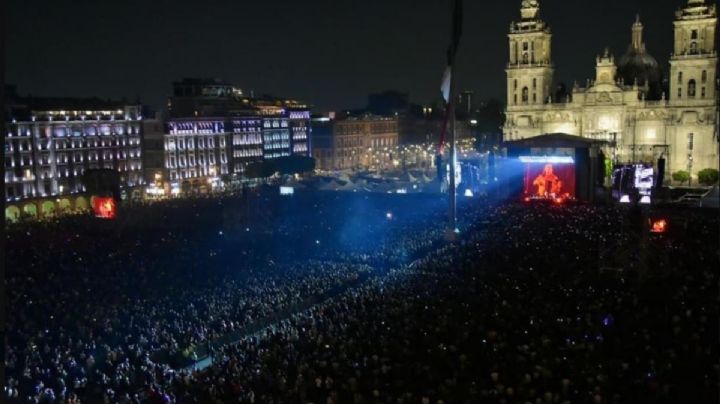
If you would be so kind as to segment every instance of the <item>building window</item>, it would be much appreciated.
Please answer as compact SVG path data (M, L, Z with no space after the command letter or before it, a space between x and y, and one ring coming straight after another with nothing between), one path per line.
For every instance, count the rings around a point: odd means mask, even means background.
M533 93L533 98L532 96L533 102L534 103L538 102L537 101L537 98L536 93Z
M517 103L517 94L514 94L513 103L514 104L516 105Z
M689 133L687 137L687 148L689 153L691 153L693 151L694 147L694 135L693 133Z
M527 102L528 104L529 91L527 87L524 87L522 91L522 102L526 104Z
M690 45L690 54L696 54L698 53L697 44L696 42L692 42Z
M679 72L678 75L678 83L682 83L683 81L683 72Z
M707 71L705 70L703 70L701 75L701 79L703 83L706 83L707 81Z
M529 58L528 53L524 53L523 56L523 64L528 64L529 60Z
M518 82L516 78L514 81L514 89L517 90L518 84Z
M705 87L702 87L701 90L701 98L705 98L706 94L706 90Z
M692 30L691 33L691 39L695 40L698 39L698 31L696 30Z
M695 97L696 93L696 84L695 80L689 80L688 85L688 97L693 98Z
M535 89L537 88L537 83L536 78L533 78L533 83L532 81L533 89Z
M678 90L678 98L682 98L682 87L679 87Z

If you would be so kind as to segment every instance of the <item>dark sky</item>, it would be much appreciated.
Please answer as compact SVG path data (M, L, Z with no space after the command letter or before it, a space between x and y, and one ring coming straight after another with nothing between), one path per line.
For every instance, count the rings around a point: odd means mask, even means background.
M21 94L60 96L140 97L143 102L159 108L171 90L172 81L184 77L220 77L247 90L302 99L323 110L365 106L367 93L393 88L409 92L413 101L428 102L438 96L449 33L448 0L114 0L8 0L7 81L17 85ZM542 18L552 26L556 80L570 84L593 76L595 57L607 45L618 58L630 43L630 26L639 12L645 25L647 47L666 71L671 48L673 12L688 0L541 0ZM507 32L511 21L519 18L520 0L466 0L465 27L457 77L461 88L474 90L480 98L498 97L504 100L504 67L507 60Z

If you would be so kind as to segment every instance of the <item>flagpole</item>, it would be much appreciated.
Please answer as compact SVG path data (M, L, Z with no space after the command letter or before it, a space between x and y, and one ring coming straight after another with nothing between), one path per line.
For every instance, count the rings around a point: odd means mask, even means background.
M454 241L458 232L457 222L456 169L457 152L456 147L456 116L455 111L456 101L456 57L462 32L463 14L463 0L454 0L452 4L452 43L448 57L448 61L450 66L450 77L448 103L448 112L450 121L449 136L449 180L448 195L449 199L448 214L448 227L446 233L446 238L450 241Z
M448 108L449 120L449 162L450 166L449 171L449 183L448 192L449 200L448 223L447 235L449 239L454 239L457 229L457 220L456 215L457 211L456 204L456 190L457 186L456 181L456 121L455 106L456 100L455 87L455 58L453 57L451 68L451 77Z

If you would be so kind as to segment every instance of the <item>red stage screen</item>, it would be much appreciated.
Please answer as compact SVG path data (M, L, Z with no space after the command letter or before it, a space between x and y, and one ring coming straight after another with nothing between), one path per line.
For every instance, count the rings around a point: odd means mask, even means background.
M524 186L524 193L526 197L546 199L566 199L575 197L575 164L535 163L525 165Z
M92 197L92 203L93 209L96 217L106 219L114 219L117 213L115 200L111 197Z

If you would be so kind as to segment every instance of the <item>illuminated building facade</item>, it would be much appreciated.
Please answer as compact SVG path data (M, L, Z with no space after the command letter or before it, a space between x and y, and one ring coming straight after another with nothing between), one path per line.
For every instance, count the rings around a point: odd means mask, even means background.
M554 69L551 56L551 29L539 17L540 7L538 0L523 0L521 10L521 21L512 23L509 35L510 60L507 66L507 105L504 138L509 141L533 137L548 133L561 133L608 141L614 144L614 160L619 163L640 162L656 164L661 157L666 160L666 178L678 170L687 170L693 175L704 168L718 168L717 22L716 6L701 0L689 0L676 14L674 25L674 50L670 60L669 87L662 82L662 72L657 62L648 52L643 41L643 26L638 17L631 29L631 43L626 53L618 60L607 50L596 59L596 77L582 86L577 84L566 94L552 93Z
M344 170L372 166L373 162L369 159L373 152L395 147L398 145L398 118L387 118L367 115L362 117L333 120L326 118L313 119L313 156L316 160L316 167L323 170Z
M165 154L168 177L171 182L202 177L213 177L229 173L228 162L228 150L226 124L223 118L190 118L186 119L176 118L167 122L168 132L165 137Z
M310 112L306 106L295 101L266 97L244 97L242 90L217 80L185 79L174 84L174 95L168 103L169 116L164 137L165 162L168 178L174 189L179 189L180 184L188 182L194 185L214 184L223 175L242 174L249 163L294 155L310 156Z
M118 171L122 188L129 189L143 185L142 126L141 106L95 99L47 98L17 98L11 101L8 111L8 121L5 142L5 198L9 203L31 199L49 198L52 202L46 210L67 209L74 208L73 202L62 202L60 206L50 207L53 203L67 200L65 196L84 193L85 189L81 178L87 169L110 169ZM36 211L24 213L37 216L40 212ZM87 208L84 203L80 208Z

